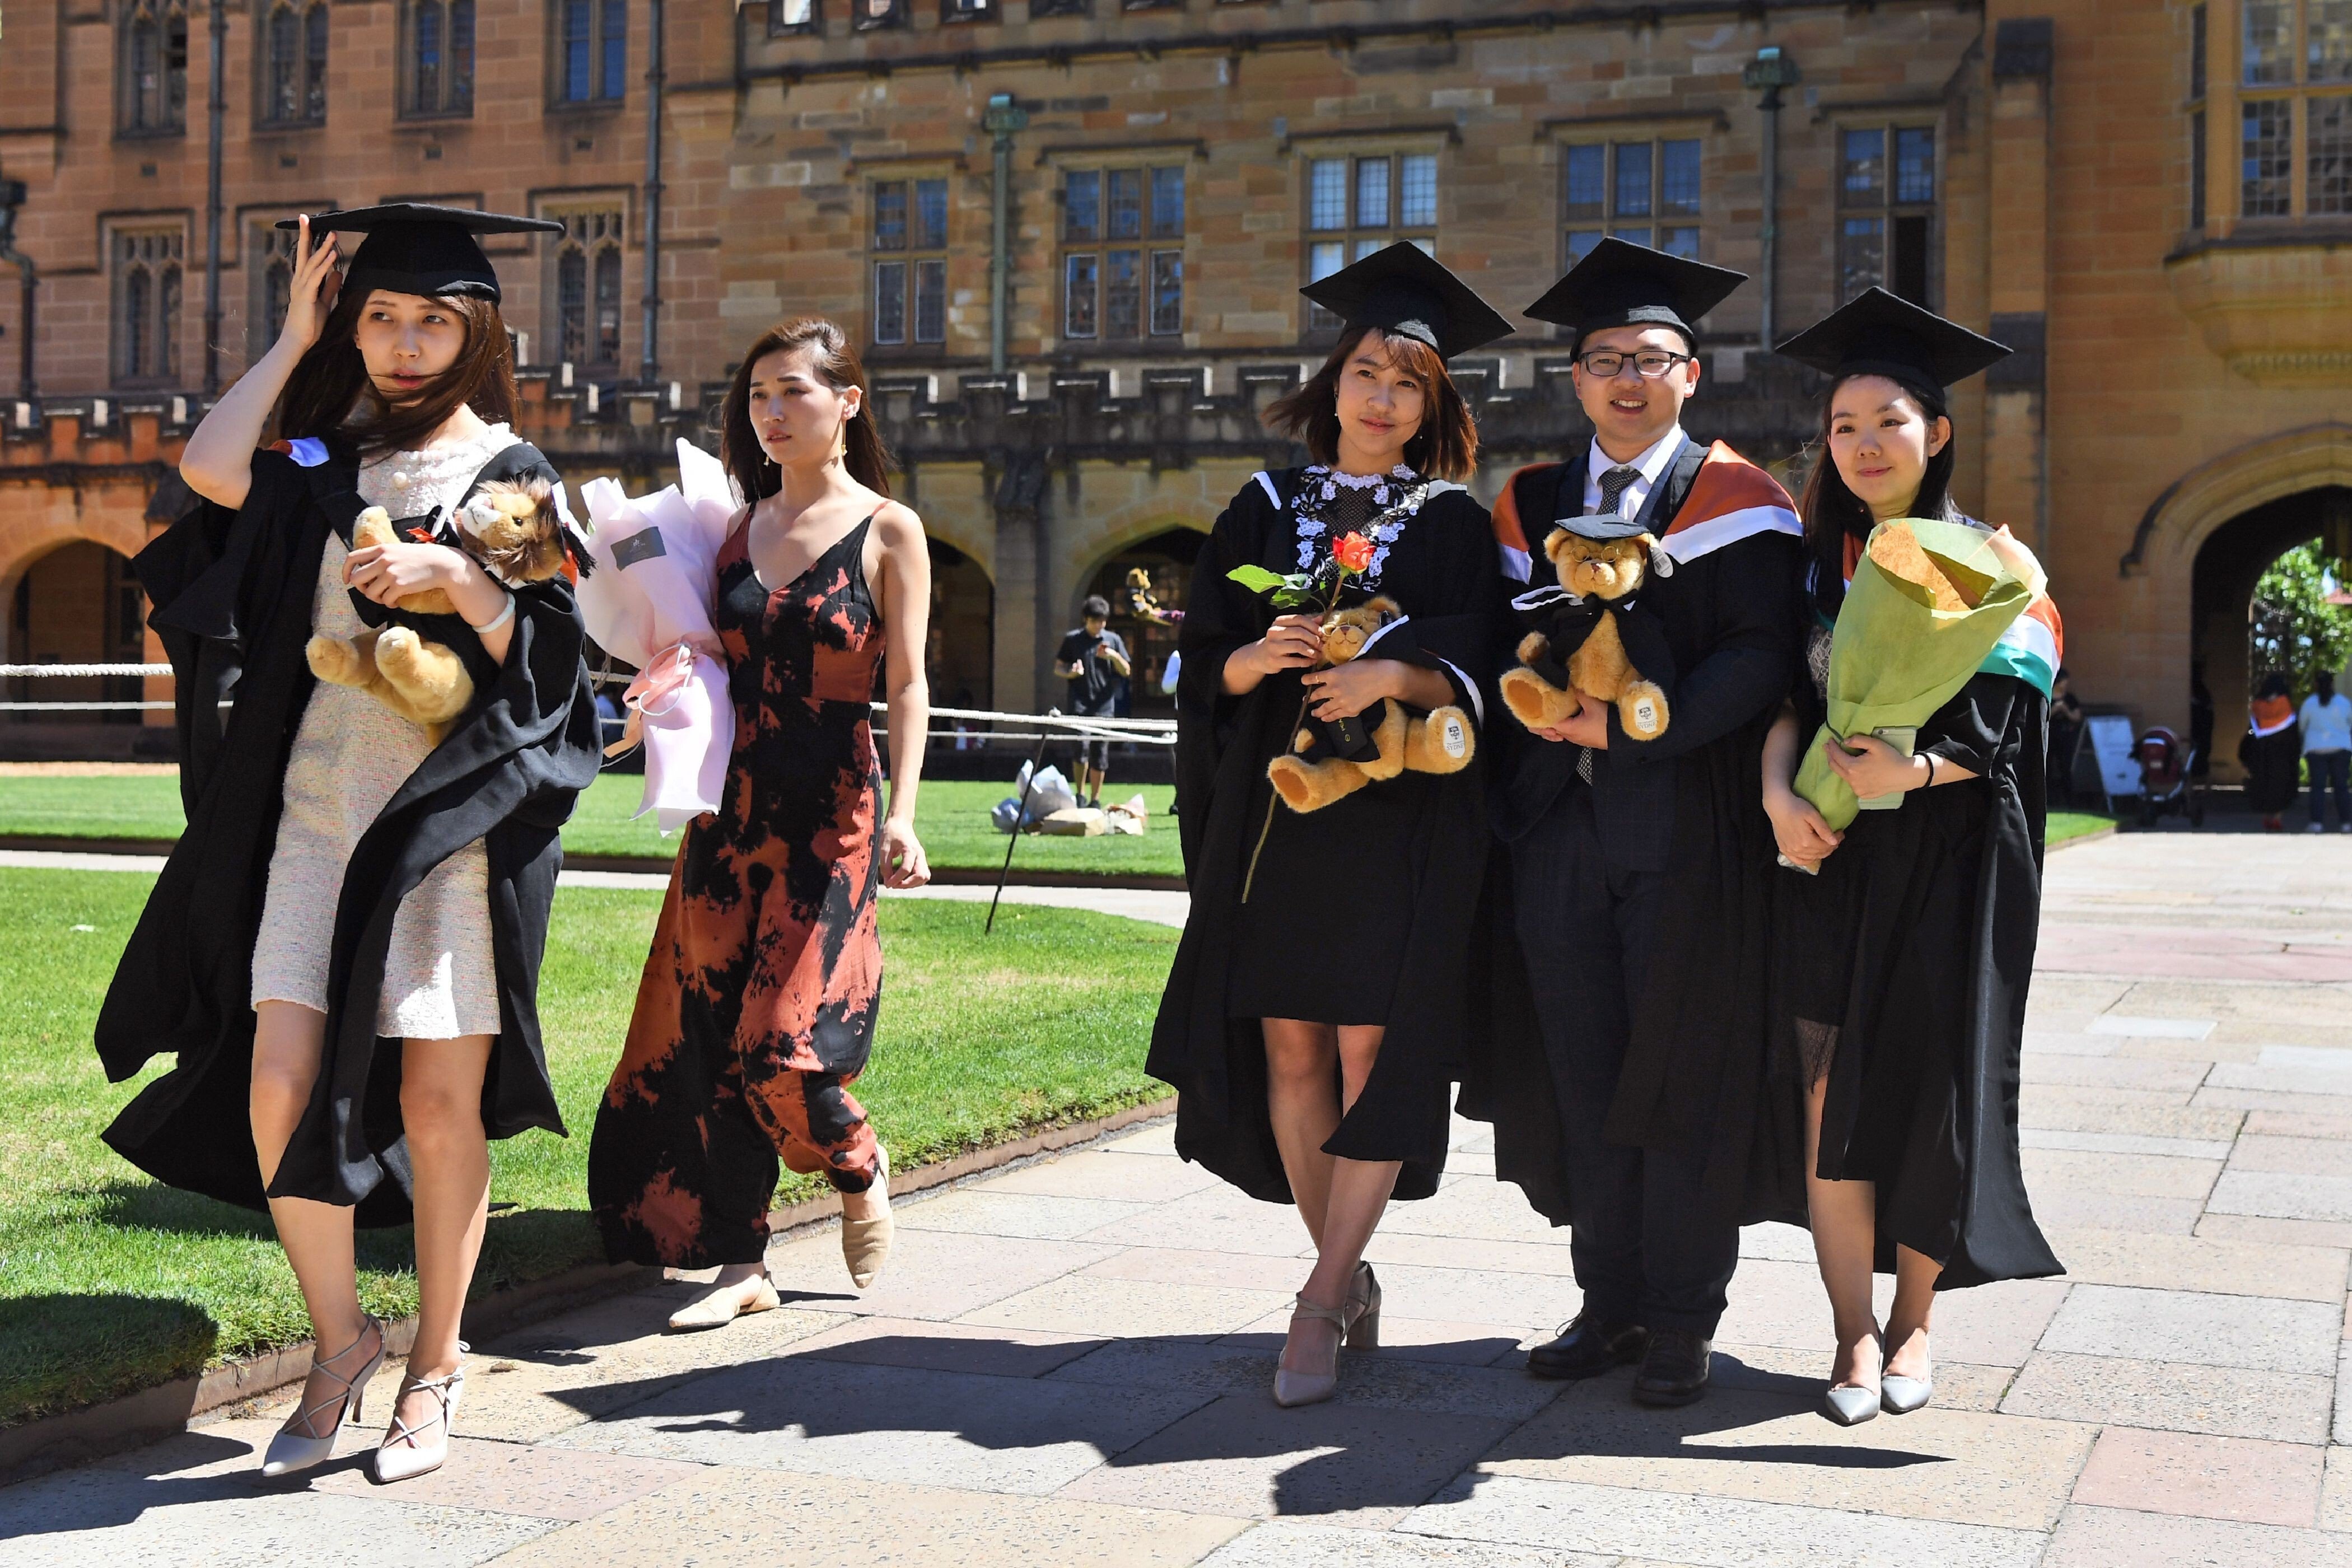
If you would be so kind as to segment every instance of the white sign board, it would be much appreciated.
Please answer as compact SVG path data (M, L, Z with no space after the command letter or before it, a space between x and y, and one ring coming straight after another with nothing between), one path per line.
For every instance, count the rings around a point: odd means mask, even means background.
M2138 795L2141 792L2141 770L2136 752L2136 738L2131 720L2126 715L2097 715L2087 720L2087 732L2098 767L2103 793L2110 796Z

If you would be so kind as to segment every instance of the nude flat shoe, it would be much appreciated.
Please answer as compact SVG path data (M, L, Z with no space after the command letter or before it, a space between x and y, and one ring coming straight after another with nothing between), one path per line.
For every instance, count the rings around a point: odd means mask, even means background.
M721 1328L739 1316L771 1310L780 1306L780 1299L772 1281L763 1274L756 1278L757 1289L746 1298L741 1282L714 1289L672 1315L667 1323L672 1331L693 1331Z
M887 1210L889 1162L887 1148L880 1148L877 1184L882 1186L885 1212L877 1218L852 1219L845 1213L842 1223L842 1245L845 1263L854 1285L860 1290L869 1288L879 1273L891 1249L895 1229L894 1215Z

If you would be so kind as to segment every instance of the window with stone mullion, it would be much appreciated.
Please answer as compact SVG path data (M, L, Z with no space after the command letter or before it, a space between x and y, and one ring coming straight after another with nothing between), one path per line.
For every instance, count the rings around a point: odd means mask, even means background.
M2352 0L2241 0L2237 216L2248 220L2338 219L2352 215Z
M1932 126L1843 127L1839 132L1838 297L1845 301L1875 285L1923 307L1933 309L1935 241L1938 187L1937 133Z
M268 7L261 22L263 124L280 127L317 125L325 121L330 15L327 0L299 4L294 0L278 0Z
M411 116L465 116L472 113L475 73L475 0L405 0L403 9L403 113Z
M869 190L872 305L869 316L869 341L877 347L915 347L944 344L947 312L949 189L945 176L874 181Z
M136 0L121 8L118 28L117 125L121 132L131 136L175 134L184 132L188 51L187 13L183 0Z
M1077 342L1135 342L1182 334L1184 328L1185 170L1178 164L1065 170L1062 192L1062 338Z
M177 385L181 369L179 344L184 285L184 232L173 229L117 230L112 240L113 353L115 384L128 388Z
M1700 256L1703 144L1695 138L1666 138L1655 140L1576 142L1563 149L1564 266L1574 266L1607 235L1696 260Z
M1307 283L1316 282L1399 241L1411 242L1433 256L1438 213L1438 158L1433 152L1370 152L1350 155L1320 153L1308 156L1305 167ZM1320 305L1308 304L1307 329L1310 333L1335 331L1341 322Z

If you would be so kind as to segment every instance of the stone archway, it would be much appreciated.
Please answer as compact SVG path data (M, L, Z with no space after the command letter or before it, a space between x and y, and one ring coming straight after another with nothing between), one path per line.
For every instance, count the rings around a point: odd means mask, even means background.
M145 630L145 604L128 563L157 530L148 512L153 499L146 484L130 479L83 487L12 483L0 496L0 647L9 663L161 662L161 648ZM129 756L140 751L142 721L154 732L147 739L169 742L171 714L121 710L76 713L0 713L0 747L17 756ZM0 692L10 701L108 701L170 699L170 680L90 679L19 679L0 682Z
M2246 616L2254 583L2277 555L2326 531L2334 496L2352 489L2352 423L2330 421L2281 432L2218 455L2172 481L2146 510L2119 563L2114 631L2129 631L2104 659L2128 687L2155 697L2139 721L2181 725L2189 714L2190 679L2200 658L2214 708L2216 776L2235 778L2235 737L2247 713ZM2103 694L2095 690L2082 693L2095 702Z
M1152 594L1162 608L1181 610L1190 596L1192 565L1208 536L1195 528L1180 524L1126 541L1097 562L1088 575L1081 578L1079 598L1098 594L1111 605L1110 626L1127 642L1132 658L1131 710L1134 716L1161 718L1173 716L1173 699L1160 691L1160 679L1176 643L1175 627L1146 621L1136 614L1127 578L1139 567L1150 574Z

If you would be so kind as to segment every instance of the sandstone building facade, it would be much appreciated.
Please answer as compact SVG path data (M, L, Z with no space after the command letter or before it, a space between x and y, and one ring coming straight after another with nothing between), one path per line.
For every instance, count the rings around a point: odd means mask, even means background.
M1255 417L1330 342L1297 287L1376 245L1414 239L1473 279L1522 330L1463 363L1487 447L1481 489L1581 438L1561 341L1517 314L1593 237L1617 232L1755 275L1704 324L1706 380L1688 423L1784 468L1801 463L1814 424L1811 381L1761 348L1877 282L2008 341L2021 352L1959 395L1964 503L2036 541L2053 569L2081 691L2147 722L2182 722L2200 658L2228 737L2243 714L2245 605L2263 564L2303 539L2352 544L2352 5L2344 0L1696 0L1545 5L1521 0L223 0L218 201L210 193L214 8L201 0L52 0L8 12L0 59L0 177L26 183L13 244L38 278L30 388L10 271L0 264L0 588L11 658L85 658L137 646L139 607L118 559L148 533L177 440L272 331L285 265L268 222L299 209L415 196L563 216L572 233L498 257L527 371L528 430L570 474L656 481L677 437L702 438L738 346L779 314L832 314L864 343L907 493L939 542L937 700L1023 710L1056 698L1046 660L1081 598L1141 564L1178 601L1200 536L1255 468L1286 458ZM1138 711L1153 711L1164 635L1129 626L1144 655Z

